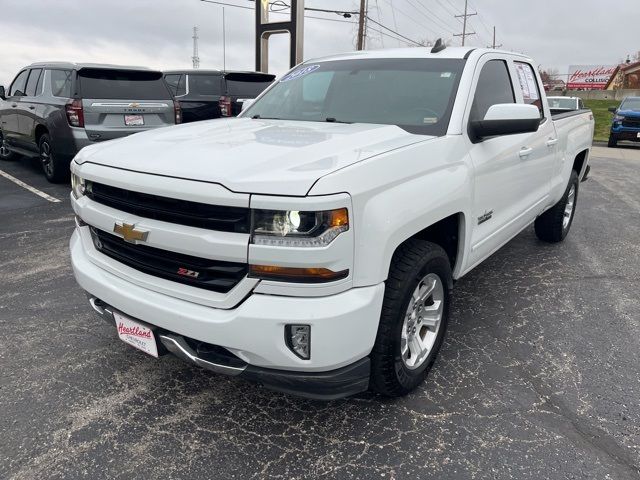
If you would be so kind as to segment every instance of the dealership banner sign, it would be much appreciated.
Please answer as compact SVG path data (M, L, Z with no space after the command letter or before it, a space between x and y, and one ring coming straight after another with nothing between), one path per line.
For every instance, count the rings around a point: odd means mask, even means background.
M567 86L568 89L588 89L599 90L604 89L608 81L615 70L616 66L606 65L573 65L569 67L569 72Z

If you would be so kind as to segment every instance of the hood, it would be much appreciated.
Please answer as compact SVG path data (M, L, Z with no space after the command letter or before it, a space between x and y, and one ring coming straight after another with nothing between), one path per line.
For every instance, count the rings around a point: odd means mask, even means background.
M344 167L384 152L427 140L434 137L411 134L395 126L368 124L346 124L276 120L259 120L244 118L231 118L199 122L143 132L124 138L86 147L76 157L77 164L87 162L152 174L218 183L235 192L304 196L319 178Z
M640 110L618 110L615 114L622 116L636 118L640 118Z

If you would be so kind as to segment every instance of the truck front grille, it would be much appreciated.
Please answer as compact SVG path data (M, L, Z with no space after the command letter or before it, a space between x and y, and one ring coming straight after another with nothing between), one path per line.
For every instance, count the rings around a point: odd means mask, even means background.
M115 260L144 273L196 287L223 293L227 293L247 275L248 268L246 264L220 261L197 257L151 247L144 245L128 243L119 237L101 230L91 227L91 233L94 244L97 250Z
M622 122L622 126L625 127L636 128L640 128L640 119L631 119L625 118Z
M250 208L221 206L189 201L133 191L94 182L88 182L86 191L86 195L95 202L129 213L146 218L164 221L172 223L219 231L242 233L248 233L250 226Z

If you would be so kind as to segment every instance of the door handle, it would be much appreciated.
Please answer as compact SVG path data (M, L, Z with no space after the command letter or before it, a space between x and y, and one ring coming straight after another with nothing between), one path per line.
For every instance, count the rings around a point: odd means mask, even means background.
M36 107L32 105L28 107L30 110L34 110L35 108Z
M13 107L11 108L15 108L19 105L15 104L10 105Z
M533 152L533 148L529 147L524 147L519 151L519 155L521 158L525 158L527 157Z
M558 139L556 138L551 138L547 140L546 145L550 147L556 145L558 143Z

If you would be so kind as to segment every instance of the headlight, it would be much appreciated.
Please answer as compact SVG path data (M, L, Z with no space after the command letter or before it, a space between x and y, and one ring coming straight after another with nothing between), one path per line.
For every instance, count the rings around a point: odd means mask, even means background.
M259 245L295 247L322 247L328 245L341 233L349 229L348 211L345 207L341 209L315 212L292 210L288 211L270 210L254 210L252 237L252 243Z
M77 199L84 195L85 191L85 180L74 173L71 173L71 180L72 192L73 196Z
M618 122L620 122L624 120L625 118L624 116L616 115L615 115L613 119L613 121Z

